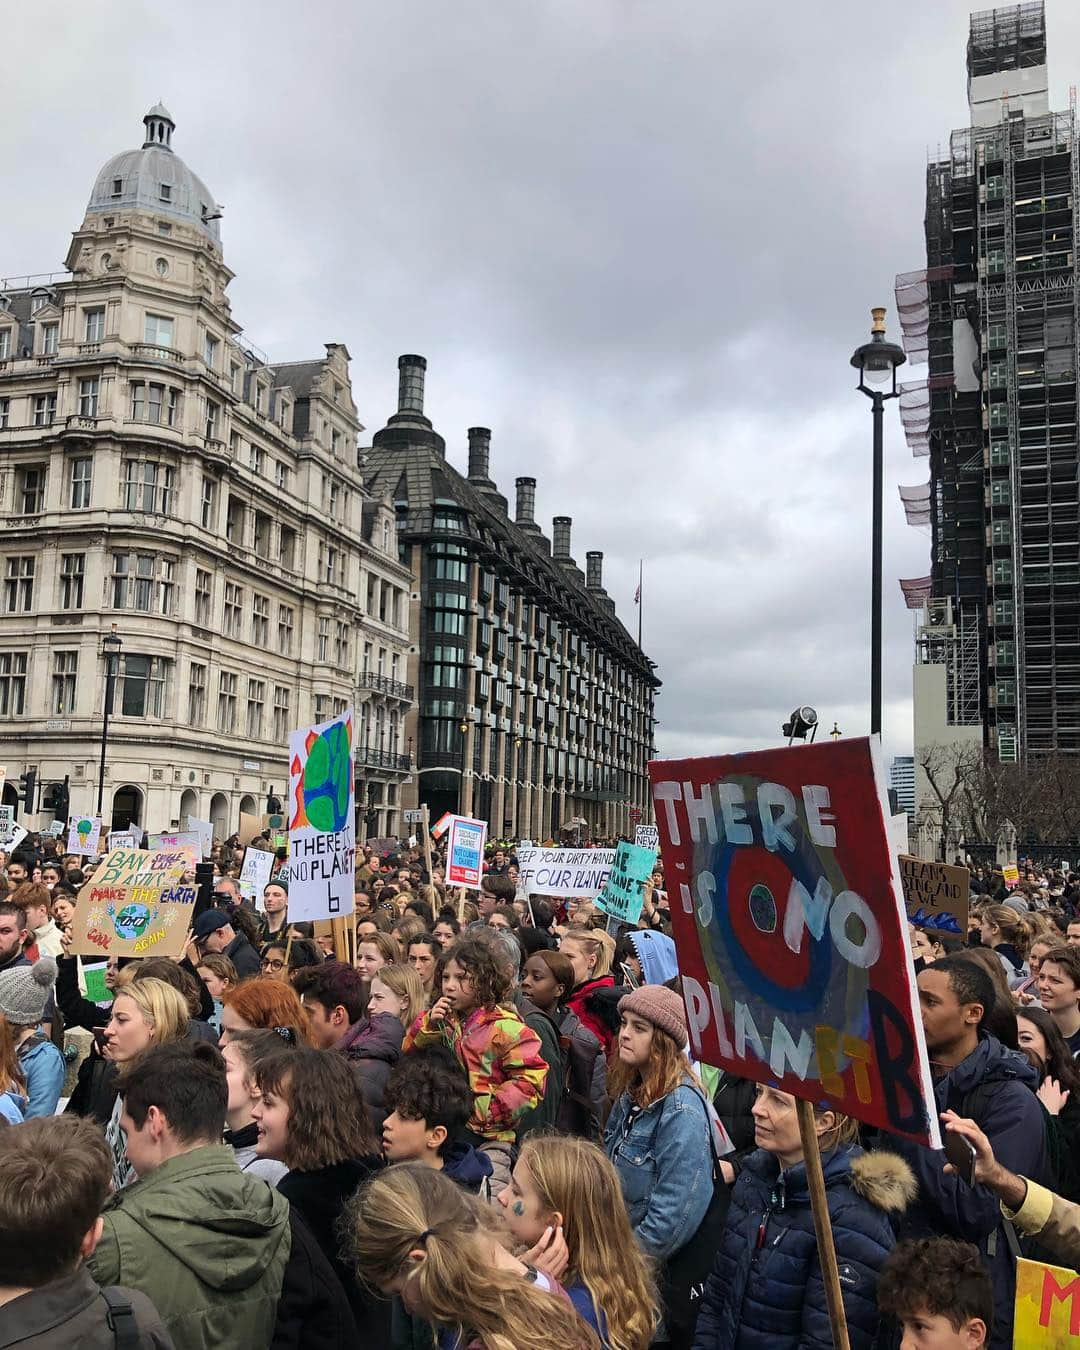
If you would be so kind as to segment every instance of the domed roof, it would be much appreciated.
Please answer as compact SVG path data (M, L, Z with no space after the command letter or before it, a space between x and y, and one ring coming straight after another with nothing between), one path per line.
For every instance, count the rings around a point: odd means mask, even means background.
M209 189L171 149L171 136L175 125L168 111L159 102L145 117L146 136L141 149L121 152L106 163L97 176L87 208L87 213L101 213L136 207L194 226L220 247L219 209Z

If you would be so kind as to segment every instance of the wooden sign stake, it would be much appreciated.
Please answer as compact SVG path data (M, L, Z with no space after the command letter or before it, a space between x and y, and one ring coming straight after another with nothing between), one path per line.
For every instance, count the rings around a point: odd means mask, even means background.
M466 900L466 888L462 886L459 890L458 911L458 921L459 925L464 926L464 908Z
M422 814L421 825L421 832L428 885L434 885L432 873L433 869L429 815L428 805L423 804L420 808Z
M797 1098L796 1107L820 1261L835 1350L850 1350L850 1345L828 1205L813 1106L811 1102Z

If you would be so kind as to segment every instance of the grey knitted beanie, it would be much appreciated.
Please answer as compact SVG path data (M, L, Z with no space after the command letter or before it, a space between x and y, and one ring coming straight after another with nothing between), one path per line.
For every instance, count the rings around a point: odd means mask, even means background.
M44 956L31 966L20 966L0 972L0 1012L11 1025L22 1027L34 1025L42 1020L48 998L54 987L57 976L57 963L52 957Z

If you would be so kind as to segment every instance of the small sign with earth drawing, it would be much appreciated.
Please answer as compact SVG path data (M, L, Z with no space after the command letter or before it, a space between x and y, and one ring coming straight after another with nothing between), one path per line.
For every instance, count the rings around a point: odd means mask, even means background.
M71 955L137 957L150 955L176 957L182 954L192 918L197 892L195 885L183 882L183 875L194 870L196 859L191 850L148 850L114 849L109 853L83 889L72 925Z
M289 739L290 778L287 805L289 828L289 919L294 922L343 917L353 912L355 861L355 804L353 770L354 715L351 708L338 718L291 732Z

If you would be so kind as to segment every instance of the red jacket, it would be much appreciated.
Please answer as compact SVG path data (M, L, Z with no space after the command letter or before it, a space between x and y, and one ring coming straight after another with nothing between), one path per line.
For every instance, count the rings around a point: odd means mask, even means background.
M583 1025L595 1035L600 1042L606 1056L614 1039L614 1033L601 1018L586 1007L589 996L595 991L602 988L613 988L615 983L613 976L609 974L586 981L576 986L564 1005L577 1015Z

